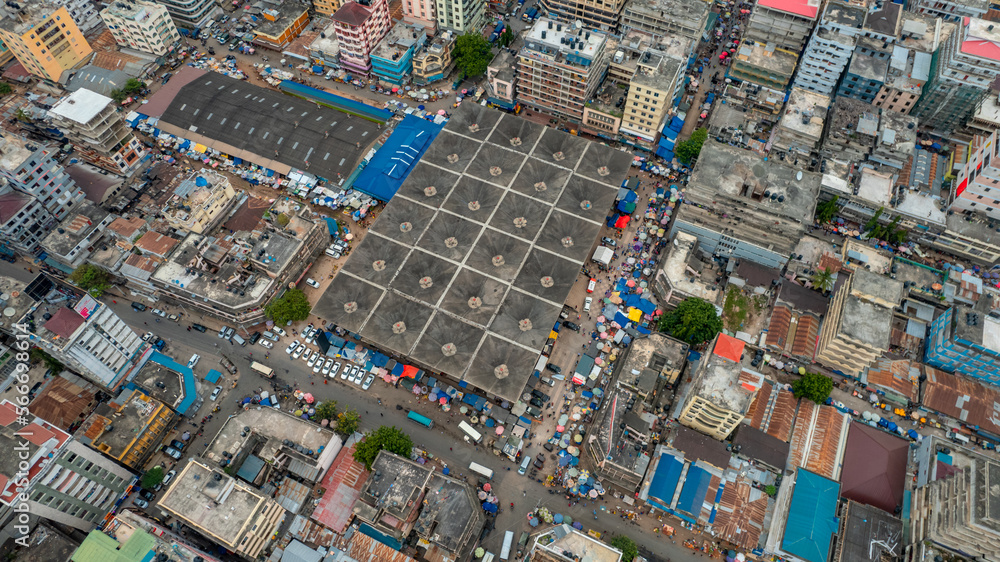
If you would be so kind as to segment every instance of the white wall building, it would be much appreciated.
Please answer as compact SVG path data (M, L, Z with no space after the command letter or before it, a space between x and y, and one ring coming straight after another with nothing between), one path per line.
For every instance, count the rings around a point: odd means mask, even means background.
M164 5L139 0L135 1L114 1L101 11L100 15L120 46L134 49L157 55L165 54L180 41L180 36L174 23Z
M861 7L832 0L827 6L819 24L804 51L792 86L831 96L840 77L850 60L855 47L857 37L865 21L865 10Z
M445 29L454 31L459 34L479 32L485 23L485 14L486 4L485 0L436 0L436 14L438 25Z
M101 23L101 20L98 9L94 2L90 0L62 0L60 3L67 8L73 20L81 31L85 32L89 31Z

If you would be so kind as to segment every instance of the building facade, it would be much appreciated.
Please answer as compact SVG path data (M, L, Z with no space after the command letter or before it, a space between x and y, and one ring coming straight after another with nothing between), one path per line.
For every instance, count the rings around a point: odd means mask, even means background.
M725 440L742 421L753 398L765 380L762 374L742 368L740 364L745 346L743 342L725 334L719 334L713 343L711 354L701 360L693 376L693 380L677 417L679 423L719 440Z
M289 0L284 2L271 4L265 4L266 8L262 10L258 28L253 30L254 43L263 47L279 51L288 47L291 42L297 38L310 22L308 11L310 4L293 0Z
M981 295L975 306L961 305L953 306L942 313L931 323L924 359L928 365L950 372L961 374L978 379L991 384L1000 385L1000 313L992 308L992 299L989 294Z
M401 85L410 78L413 68L413 57L415 52L423 47L427 41L427 36L423 28L401 21L395 25L370 54L373 73L381 79L396 85Z
M62 3L66 8L77 26L85 33L91 30L100 24L101 20L99 10L91 0L63 0Z
M785 49L775 47L774 43L762 43L751 40L741 44L737 53L732 59L728 75L738 79L748 81L758 85L773 89L782 90L786 89L794 74L798 58L795 52Z
M43 239L42 246L47 255L45 262L69 274L87 260L99 246L98 241L102 238L105 229L116 217L89 200L85 200L66 218Z
M163 55L171 51L180 41L180 36L174 23L164 5L140 0L129 2L119 0L112 3L99 14L120 46L130 48L157 55Z
M429 35L433 36L437 28L436 0L402 0L403 20L404 21L413 25L419 25L424 27Z
M169 225L181 232L200 234L211 230L218 225L238 201L237 192L226 176L209 170L203 170L191 175L182 181L163 207L163 215Z
M459 35L467 33L478 33L485 24L486 0L436 0L435 11L438 27L452 31Z
M993 4L987 0L916 0L913 4L907 7L912 11L934 17L939 17L946 21L959 22L965 17L985 19Z
M648 51L637 63L637 71L630 81L627 99L624 107L620 128L621 132L651 143L660 131L669 111L676 105L683 88L683 79L682 75L685 65L679 60L657 51Z
M868 103L873 103L882 89L885 82L889 63L888 53L882 50L872 50L865 44L859 44L855 49L837 91L837 96L848 97Z
M959 170L953 183L953 196L951 206L952 210L980 212L989 217L1000 218L1000 158L994 160L997 155L997 134L995 130L976 146L970 146L968 161Z
M117 110L115 102L110 98L86 89L81 89L72 93L54 106L49 112L58 126L74 144L85 160L97 166L119 174L130 175L135 171L146 152L144 148Z
M626 0L541 0L538 4L543 13L562 22L569 24L578 20L582 22L585 28L611 32L617 31L620 23L623 10L626 4Z
M38 251L40 242L48 233L50 228L56 223L55 219L37 199L25 194L12 190L5 193L0 193L0 234L2 234L3 245L26 255L33 255Z
M526 36L524 46L519 53L516 73L518 85L516 95L520 103L581 122L586 102L591 98L603 79L607 68L606 36L601 33L586 31L545 18L539 18Z
M340 50L340 64L352 72L367 75L371 73L371 62L370 53L389 31L391 24L387 0L373 0L369 3L347 1L332 17Z
M177 25L181 27L190 29L199 28L216 16L222 13L221 7L213 0L162 0L160 3L165 6Z
M21 4L22 9L16 17L8 17L0 20L0 39L31 75L54 83L66 80L70 71L86 63L93 52L80 29L73 20L66 7L50 0L38 0Z
M428 44L414 54L412 63L413 67L411 80L415 85L426 85L443 79L449 75L453 67L452 52L455 41L455 34L450 31L445 31L438 35Z
M656 37L675 36L682 36L695 41L700 41L706 32L711 4L702 0L633 0L624 6L621 21L621 30L638 30Z
M821 4L818 0L794 0L790 1L772 0L757 0L747 23L746 36L762 43L768 43L795 52L801 52L811 34L818 17Z
M0 175L7 180L8 186L37 199L56 220L63 220L85 197L85 193L79 188L60 163L52 157L52 150L38 145L34 145L23 139L9 135L0 135ZM1 193L6 188L0 188Z
M832 95L840 78L850 59L856 44L857 37L865 20L865 11L862 7L832 0L826 7L822 17L815 31L812 35L802 55L793 86L826 95Z

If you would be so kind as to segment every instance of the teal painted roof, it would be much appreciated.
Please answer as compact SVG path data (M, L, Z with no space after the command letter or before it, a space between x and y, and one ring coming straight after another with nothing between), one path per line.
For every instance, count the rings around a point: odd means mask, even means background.
M81 545L71 557L72 562L133 562L142 561L152 558L155 553L153 552L156 542L155 538L141 529L136 529L125 543L123 544L99 531L95 530L90 533Z
M836 482L799 467L786 523L782 544L782 550L809 562L827 562L833 534L838 531L838 521L836 513L840 485Z

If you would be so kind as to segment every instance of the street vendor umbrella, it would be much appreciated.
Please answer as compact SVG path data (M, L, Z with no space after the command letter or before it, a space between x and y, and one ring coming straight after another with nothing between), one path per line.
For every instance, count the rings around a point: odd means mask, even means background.
M582 442L583 438L583 436L578 434L574 436L574 441L579 444L580 443Z
M329 419L325 419L325 417L321 422L321 426L323 427L327 427L329 424Z
M574 456L578 456L580 452L578 448L574 446L571 446L567 448L567 450L570 454Z
M556 427L556 431L559 432L561 432L565 430L565 427L562 425L557 425Z
M497 426L496 431L496 435L502 435L504 431L504 427L502 426Z
M558 514L554 514L553 518L553 522L556 524L562 524L564 520L564 518L562 514L556 513Z
M579 470L575 468L570 468L567 472L567 474L571 477L575 477L579 474Z
M595 320L599 323L604 323L606 320L605 316L601 315Z
M588 494L590 498L597 498L599 494L598 494L597 490L593 489L591 489Z
M294 413L295 416L297 417L302 415L302 410L296 410Z
M395 86L391 88L391 92L393 93L397 93L399 90L400 89L396 86Z
M626 282L626 286L632 288L630 287L635 287L636 283L634 280L630 279Z
M579 522L574 522L572 525L575 529L580 530L584 529L583 528L582 524Z
M606 332L601 332L600 334L600 338L602 339L606 339L608 337L608 333Z
M189 440L190 438L190 432L184 432L182 435L182 440L185 441Z
M443 116L447 114L447 113L444 109L440 109L439 111L438 109L438 115L439 115Z
M487 495L485 491L480 490L477 495L480 500L485 500Z
M800 366L798 369L800 375L805 375L806 373L806 372L805 368Z
M483 486L483 490L487 491L487 492L491 491L491 487L492 487L490 483L485 483Z
M309 415L307 413L303 413L300 417L303 419L309 419Z
M443 405L447 404L448 401L446 397L441 397L439 400L439 404Z
M536 527L539 525L539 521L537 518L531 517L530 518L530 515L528 520L531 527Z
M485 551L482 547L478 547L475 551L475 557L477 558L481 558L485 555Z
M468 412L468 408L465 406L461 406L460 409L460 413L464 414Z
M598 357L594 359L595 364L599 366L603 365L603 359L599 357Z
M412 392L415 394L419 395L421 392L420 385L414 385L412 389Z
M303 396L303 397L306 402L310 404L312 404L315 400L312 394L308 393Z
M425 110L425 105L418 105L418 108L416 109L423 111L421 110Z

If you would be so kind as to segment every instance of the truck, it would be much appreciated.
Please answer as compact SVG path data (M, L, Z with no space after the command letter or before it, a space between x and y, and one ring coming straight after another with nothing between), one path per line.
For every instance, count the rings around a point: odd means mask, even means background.
M603 246L599 246L595 251L592 258L592 261L608 266L613 259L614 251L610 248Z
M489 468L475 462L470 462L469 470L488 479L492 479L494 474L493 470Z
M529 23L534 21L538 14L538 7L533 7L522 15L522 20Z
M258 362L251 362L251 369L258 373L266 378L274 378L274 370Z
M496 26L494 30L489 37L488 41L492 44L496 42L504 31L505 25L501 20Z
M223 355L220 361L222 365L229 373L233 374L237 374L237 369L235 365L228 358Z

